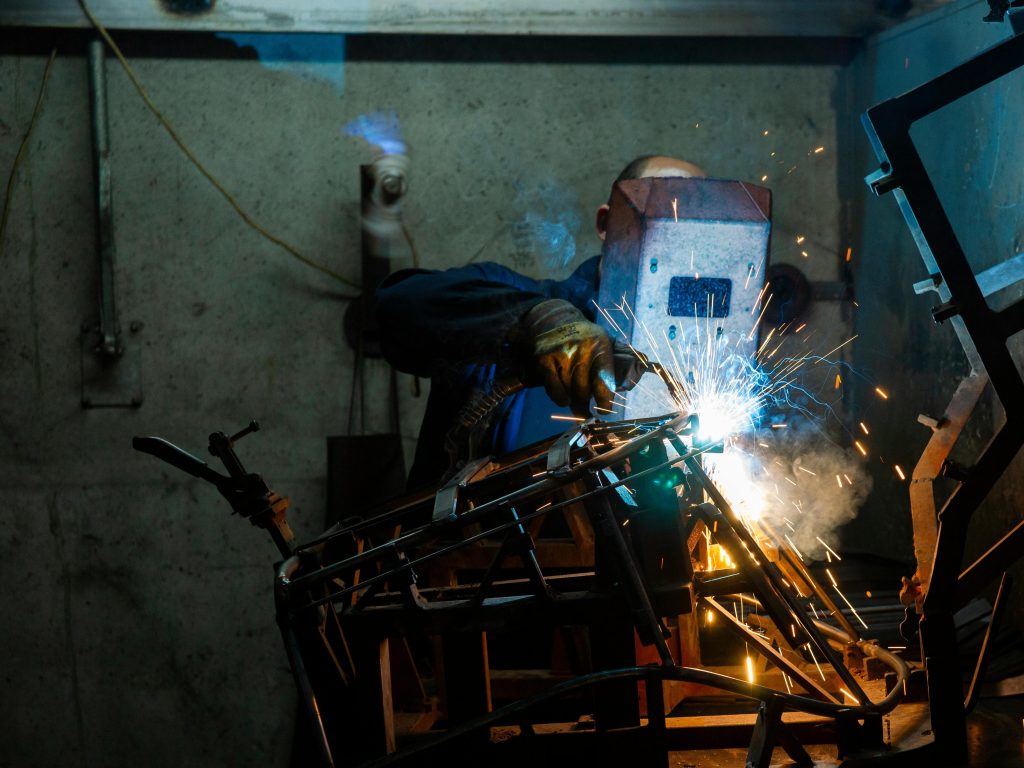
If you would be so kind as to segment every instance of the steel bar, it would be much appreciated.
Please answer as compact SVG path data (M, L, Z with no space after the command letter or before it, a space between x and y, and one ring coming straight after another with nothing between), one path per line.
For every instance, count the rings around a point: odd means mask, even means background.
M834 601L805 566L798 556L793 553L789 547L780 543L780 537L773 527L762 521L758 524L765 528L779 547L779 552L786 564L826 607L831 615L841 624L843 628L855 641L860 639L860 634Z
M480 505L458 516L456 520L413 530L383 545L370 549L339 562L326 565L315 572L297 577L292 584L292 588L299 589L328 580L351 568L378 560L392 549L404 550L433 539L440 531L468 525L495 511L557 488L584 475L591 465L601 466L608 464L591 459L573 467L571 471L557 477L548 477ZM613 483L608 483L581 494L520 517L518 521L509 521L424 556L403 566L405 568L450 552L493 534L502 532L521 523L577 502L606 492L626 483L679 464L698 452L689 450L681 456L673 458ZM384 574L364 581L358 586L365 586L375 579L387 578ZM354 586L335 593L340 597L358 587ZM616 453L616 461L626 455L616 450L602 456Z
M99 286L99 345L97 351L107 357L115 357L120 353L115 300L114 270L116 257L113 224L110 148L105 61L105 44L101 39L95 38L89 41L88 54L93 155L96 190L97 229L96 234L100 273Z
M278 571L278 581L275 587L275 597L277 620L282 639L298 690L300 700L308 721L316 735L317 751L321 764L327 768L334 768L334 762L328 737L325 731L314 690L305 666L300 645L293 626L294 615L289 611L287 591L281 589L282 581L293 575L300 567L299 557L293 556L282 563Z
M885 713L894 708L902 695L902 685L879 704L857 705L835 704L795 694L783 693L767 687L697 668L673 666L645 666L602 671L581 676L554 686L543 692L502 707L487 714L453 727L429 743L423 743L391 756L370 762L363 768L382 768L400 760L425 760L428 753L439 746L456 740L469 733L514 719L518 715L546 702L587 687L620 680L642 680L646 682L672 680L694 683L723 690L743 698L762 701L781 699L789 709L829 717L862 718L867 715ZM891 654L882 659L885 664L895 660ZM893 669L898 669L900 662Z
M596 499L597 510L591 512L594 523L595 533L602 535L611 546L615 566L628 600L635 613L637 627L642 639L644 634L648 634L656 648L663 665L673 665L674 661L668 648L661 623L654 611L649 594L638 570L636 561L625 540L611 504L607 496L601 496ZM648 633L644 632L640 626L640 620L647 625Z
M805 688L810 695L817 694L822 700L839 703L827 690L804 673L802 669L787 659L760 635L752 632L729 611L712 597L702 597L700 602L707 606L720 616L725 622L725 626L757 649L759 653Z
M986 676L989 662L991 657L992 646L1000 630L1007 600L1013 581L1012 577L1008 572L1004 572L993 605L989 621L979 653L975 669L964 704L964 711L969 714L973 710Z
M957 585L957 595L955 603L958 607L965 604L989 584L1000 572L1004 572L1009 566L1024 555L1024 522L1023 520L960 574Z
M756 542L744 526L725 498L703 470L698 459L693 457L686 459L687 466L697 478L712 501L729 523L728 530L732 530L746 546L733 555L741 557L745 554L751 561L751 566L745 569L749 577L763 596L775 595L785 603L789 616L794 617L831 665L856 699L863 701L867 698L857 682L818 631L811 618L807 616L790 593L781 582L779 573L775 566L761 553L762 564L754 563L753 552L761 552ZM772 616L778 622L779 616Z

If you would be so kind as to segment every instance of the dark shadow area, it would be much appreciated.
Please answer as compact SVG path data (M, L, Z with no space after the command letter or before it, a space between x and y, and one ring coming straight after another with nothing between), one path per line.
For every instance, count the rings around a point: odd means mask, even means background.
M673 37L636 39L625 37L542 36L497 35L489 36L406 34L345 34L346 61L583 64L727 64L846 65L859 50L859 41L844 38L693 38ZM255 59L254 48L241 48L208 32L110 30L112 36L128 58ZM5 48L8 55L44 55L55 45L63 55L85 55L85 47L93 32L86 30L23 28L7 36Z

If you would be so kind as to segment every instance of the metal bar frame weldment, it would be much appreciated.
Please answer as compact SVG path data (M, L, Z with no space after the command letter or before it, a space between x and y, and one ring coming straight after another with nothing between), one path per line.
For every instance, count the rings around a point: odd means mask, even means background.
M955 611L996 579L1024 553L1024 523L1016 526L978 560L964 568L965 546L970 519L1024 444L1024 381L1006 344L1009 338L1024 329L1024 298L999 311L990 308L985 297L1024 278L1019 256L975 276L909 132L913 124L1024 65L1024 36L1018 33L915 89L869 108L861 119L881 168L865 180L876 196L892 191L931 277L914 290L936 290L942 302L931 310L936 322L951 321L972 368L943 419L924 419L937 431L914 475L924 486L912 501L920 587L916 598L921 610L920 641L927 674L929 700L936 751L951 761L964 761L967 755L966 713L953 616ZM988 378L1006 416L972 467L961 468L946 459ZM959 483L935 518L931 484L936 468Z

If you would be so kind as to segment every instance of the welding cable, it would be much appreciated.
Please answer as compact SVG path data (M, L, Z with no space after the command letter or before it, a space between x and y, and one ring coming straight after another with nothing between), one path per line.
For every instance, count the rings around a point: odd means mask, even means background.
M253 217L203 164L196 156L173 127L167 118L152 100L123 54L106 29L93 14L85 0L78 1L85 15L113 52L123 67L129 79L144 102L186 157L222 196L248 226L301 262L359 291L360 286L340 273L302 254L296 247L270 232L257 221ZM357 295L341 295L336 298L344 300L355 300Z
M30 138L38 121L44 97L57 53L57 49L53 48L43 72L41 83L29 125L15 156L7 184L3 209L0 219L0 255L2 255L3 243L10 210L14 184Z

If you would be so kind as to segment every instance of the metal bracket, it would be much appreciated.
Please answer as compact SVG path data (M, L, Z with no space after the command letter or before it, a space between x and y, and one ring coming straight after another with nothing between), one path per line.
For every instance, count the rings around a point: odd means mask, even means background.
M80 336L81 404L82 408L112 408L139 407L143 402L141 345L135 344L122 348L119 356L107 356L100 351L100 333L95 325L83 324Z

